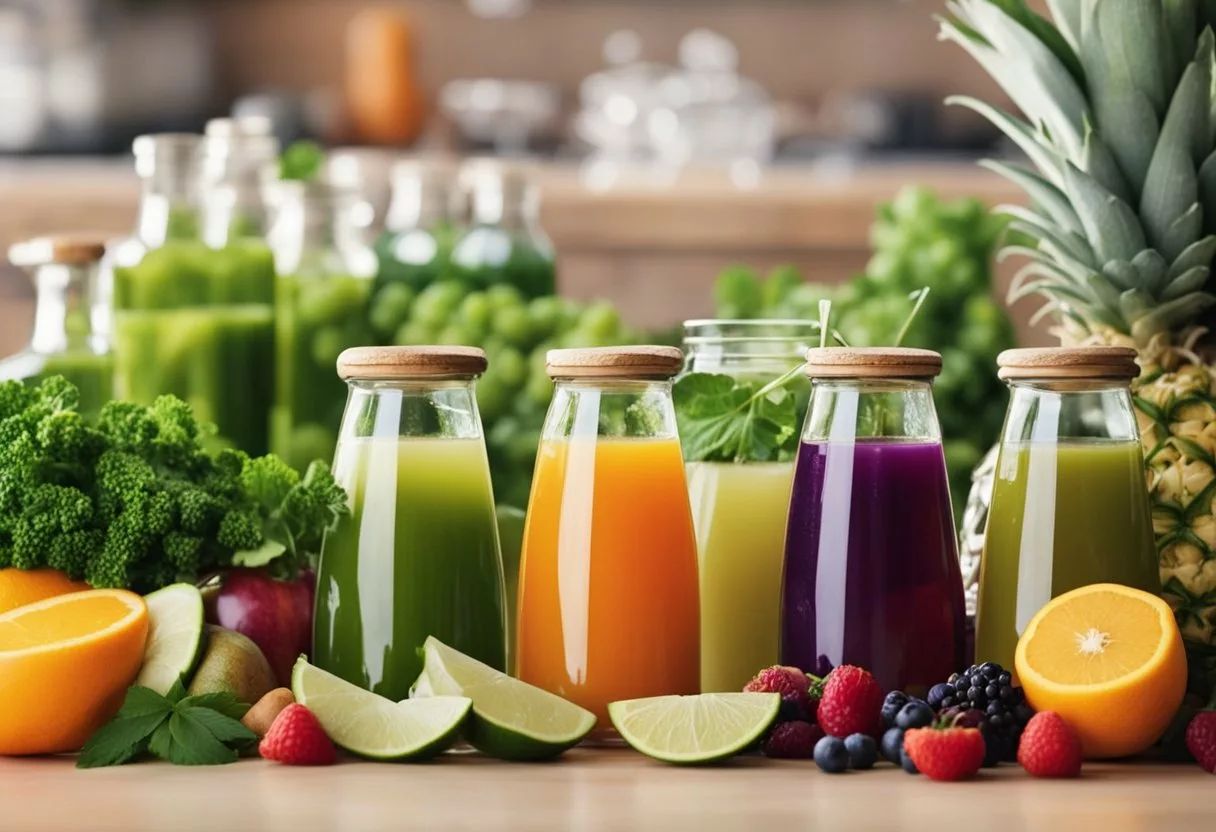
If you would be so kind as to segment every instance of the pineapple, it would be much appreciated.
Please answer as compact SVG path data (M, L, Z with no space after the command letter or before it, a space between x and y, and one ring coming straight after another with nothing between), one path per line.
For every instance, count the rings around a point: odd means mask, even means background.
M1024 151L1033 167L990 161L984 165L1018 184L1029 196L1032 208L1009 206L998 209L1012 216L1011 228L1034 244L1009 246L1006 252L1029 260L1012 284L1011 302L1035 293L1046 300L1040 315L1056 315L1064 342L1128 345L1138 350L1142 374L1133 387L1146 461L1163 586L1203 676L1216 662L1216 587L1216 370L1198 348L1204 335L1200 320L1216 302L1211 274L1216 253L1216 2L1209 0L1047 0L1054 23L1032 11L1023 0L956 0L941 23L941 37L965 48L1002 87L1022 113L1022 118L970 97L950 99L987 117Z

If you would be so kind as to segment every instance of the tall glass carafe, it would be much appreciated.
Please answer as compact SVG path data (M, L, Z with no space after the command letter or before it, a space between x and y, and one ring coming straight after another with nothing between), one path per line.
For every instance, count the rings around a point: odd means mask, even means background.
M597 715L600 733L611 732L606 706L612 701L670 694L694 694L700 690L699 600L696 545L671 395L671 379L681 370L681 351L668 347L623 347L619 348L552 350L548 355L548 371L557 384L543 429L526 521L520 578L517 665L519 678L572 701Z
M316 665L368 690L397 701L405 699L423 667L418 651L430 636L497 669L506 670L503 570L488 463L474 387L487 365L484 351L465 347L367 347L348 350L338 359L338 373L350 387L333 472L349 495L351 512L325 538L318 571L313 653Z
M539 224L540 193L538 187L520 169L489 160L476 160L467 164L460 172L460 185L468 200L470 226L457 240L451 254L455 277L474 287L484 287L500 284L512 285L528 298L554 295L556 288L556 273L553 246Z
M941 356L925 350L827 348L807 352L807 373L813 385L791 495L783 584L781 662L821 676L843 663L868 668L885 690L903 690L920 695L965 665L965 610L945 461L930 383L941 371Z
M1160 580L1138 430L1129 384L1139 373L1133 350L1113 347L1011 350L999 356L1000 376L1008 382L1012 395L1002 437L981 567L976 632L976 659L1013 667L1016 645L1029 620L1051 599L1067 591L1095 583L1117 583L1159 593Z
M704 692L742 690L759 668L778 664L781 582L790 493L794 470L793 452L775 446L760 453L717 452L709 458L692 458L685 445L686 469L698 545L701 594L701 685ZM803 355L818 335L815 323L795 320L703 320L685 322L686 373L725 375L751 395L774 383L803 363ZM785 389L805 406L809 385L800 373L788 381ZM682 403L677 386L677 415ZM789 443L797 442L796 425Z
M108 332L108 313L98 299L99 265L105 253L105 244L102 240L85 237L57 236L34 239L13 246L9 252L9 262L31 271L37 294L33 332L29 343L21 352L0 360L0 380L23 380L33 385L50 376L62 375L79 389L79 411L94 417L112 397L113 365Z
M216 423L220 441L255 455L269 449L269 410L273 395L274 341L273 324L274 270L271 252L262 240L228 234L235 225L215 218L222 214L230 219L235 213L206 205L228 204L226 199L199 200L200 138L192 135L164 134L139 137L135 143L136 167L144 185L135 236L116 247L111 269L116 398L149 404L162 394L173 394L190 403L201 419Z
M276 392L272 420L272 449L301 471L314 459L332 460L348 388L332 371L339 354L347 348L376 343L367 321L368 300L377 268L375 255L364 242L352 212L357 208L357 194L324 181L303 182L294 181L277 183L277 211L270 235L276 266Z

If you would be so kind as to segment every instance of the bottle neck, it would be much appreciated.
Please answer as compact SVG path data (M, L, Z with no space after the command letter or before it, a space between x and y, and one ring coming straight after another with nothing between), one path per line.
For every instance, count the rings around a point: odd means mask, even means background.
M169 240L197 238L199 231L199 214L196 189L191 177L186 174L170 170L156 173L145 180L137 220L136 236L149 248L159 248Z
M495 226L508 231L527 232L534 230L539 210L539 202L534 189L504 186L499 182L474 187L469 194L470 222L476 226Z
M58 264L49 264L39 268L35 278L37 297L33 332L30 344L31 351L43 354L59 353L74 350L107 351L108 339L102 311L94 308L93 299L95 290L96 268Z
M391 232L401 232L419 228L430 229L452 221L452 207L450 203L450 194L436 186L430 185L420 176L400 177L394 184L390 203L385 219L385 227Z
M364 244L362 232L355 218L356 200L351 195L328 193L322 194L294 193L286 196L280 204L270 234L270 241L275 253L277 272L284 275L297 273L310 259L321 259L321 270L330 273L345 272L353 276L373 276L376 269L374 253Z
M1040 381L1016 381L1011 383L1011 398L1002 441L1008 444L1033 443L1055 443L1068 440L1096 440L1134 442L1139 441L1139 431L1129 387L1125 381L1085 379Z
M934 403L931 384L928 380L910 379L812 379L810 402L802 441L851 443L860 439L927 442L941 442L941 432Z
M596 438L676 439L677 433L671 380L601 379L557 379L554 394L543 429L543 438L547 440L582 440Z

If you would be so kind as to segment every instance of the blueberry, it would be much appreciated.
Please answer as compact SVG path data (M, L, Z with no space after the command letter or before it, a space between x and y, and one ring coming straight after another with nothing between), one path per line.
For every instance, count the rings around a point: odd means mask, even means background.
M850 757L844 742L838 738L825 736L816 743L814 750L814 759L817 766L826 773L843 773L848 768Z
M881 742L881 748L883 756L890 762L897 765L901 762L900 758L902 753L905 730L897 727L889 729L883 734Z
M878 758L877 746L873 738L864 734L856 733L846 738L844 742L851 767L856 770L867 770L873 767Z
M901 750L901 766L906 773L910 774L920 774L919 770L909 756L905 750Z
M901 691L893 691L885 697L881 710L881 715L884 727L888 728L894 726L896 717L900 710L908 703L909 699L908 695Z
M948 684L937 684L932 687L928 693L927 698L927 703L934 709L943 707L943 702L948 698L952 697L954 693L954 689Z
M895 723L897 727L906 729L927 727L932 723L934 716L933 710L925 703L919 700L913 700L906 705L900 711L896 718Z

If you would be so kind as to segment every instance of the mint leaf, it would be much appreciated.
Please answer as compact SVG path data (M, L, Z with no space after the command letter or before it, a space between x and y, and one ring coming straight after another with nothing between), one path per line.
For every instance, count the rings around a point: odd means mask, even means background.
M168 721L161 725L153 735L150 744L150 750L159 757L176 765L213 765L230 763L236 761L237 753L217 739L203 723L183 711L175 711Z
M796 447L798 432L796 407L793 394L779 385L742 381L723 375L693 373L682 378L674 387L673 392L677 421L686 462L765 462L791 458Z
M183 707L179 706L178 713L195 721L203 727L218 741L227 745L245 746L257 740L257 736L236 719L206 707L192 706Z
M180 676L174 683L167 693L165 697L169 703L175 705L186 697L187 693L182 679Z
M119 713L110 722L100 728L86 743L76 764L77 768L93 768L124 764L146 752L149 739L173 712L173 706L168 700L149 688L138 686L129 688Z
M241 720L251 707L247 704L242 702L230 691L217 692L190 696L178 703L177 709L193 707L210 709L234 720Z

